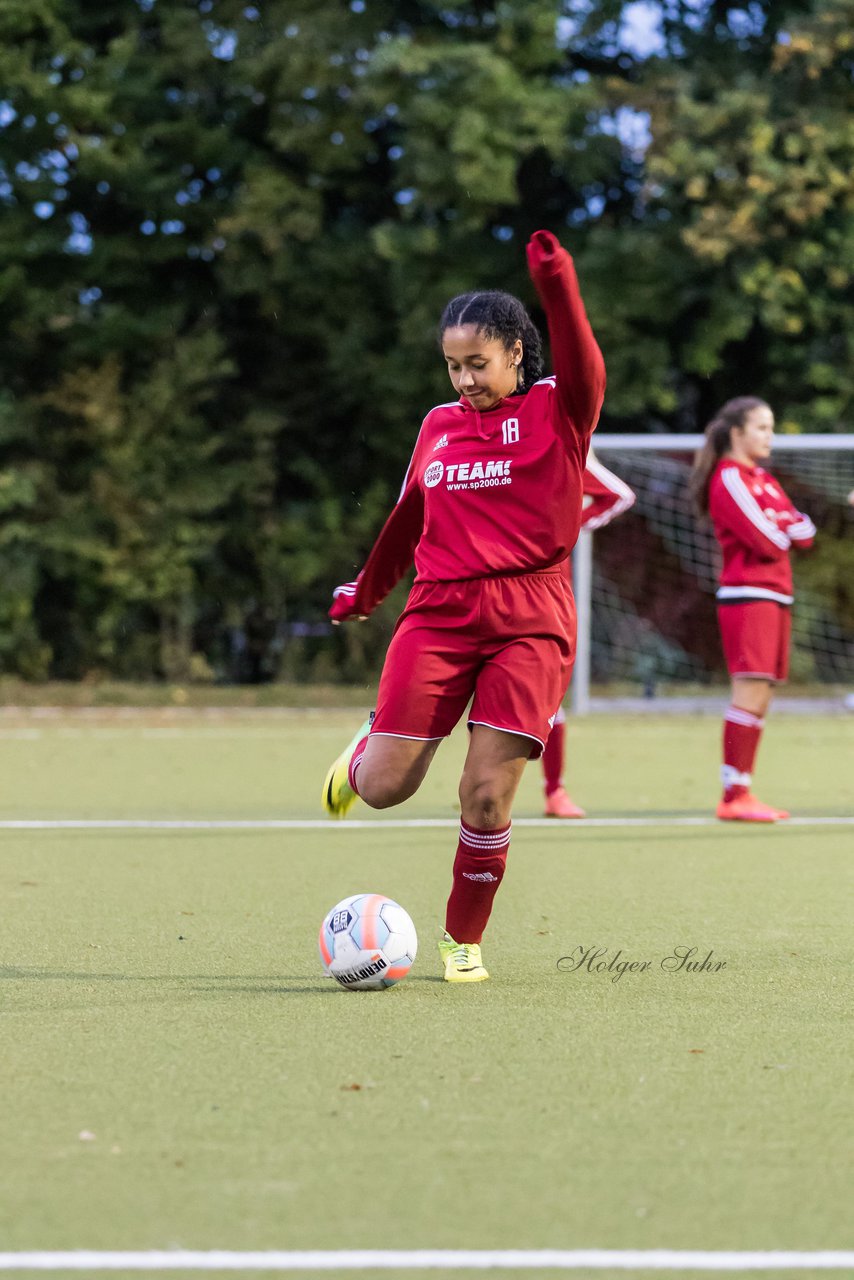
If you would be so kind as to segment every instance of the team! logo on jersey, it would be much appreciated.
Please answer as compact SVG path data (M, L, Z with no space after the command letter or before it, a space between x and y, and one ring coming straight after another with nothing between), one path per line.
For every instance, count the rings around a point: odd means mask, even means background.
M471 463L466 462L450 465L446 468L448 485L479 482L508 483L511 464L510 460L489 460L484 462L478 461Z
M512 465L510 460L491 460L455 463L447 466L437 460L430 463L423 474L425 488L435 488L444 479L449 490L487 488L512 484L510 470Z

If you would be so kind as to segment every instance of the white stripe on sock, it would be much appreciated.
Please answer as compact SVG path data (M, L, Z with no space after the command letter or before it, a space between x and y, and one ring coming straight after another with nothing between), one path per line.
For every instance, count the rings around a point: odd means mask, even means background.
M461 822L459 833L459 840L468 847L477 850L485 852L497 851L509 844L511 831L511 825L501 831L493 832L479 832L471 829Z
M726 721L748 727L762 728L764 724L764 720L745 709L730 705L727 709L724 717Z

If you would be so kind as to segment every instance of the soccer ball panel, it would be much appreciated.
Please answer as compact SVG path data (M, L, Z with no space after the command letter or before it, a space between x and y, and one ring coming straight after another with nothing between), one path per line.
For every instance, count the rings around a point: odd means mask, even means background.
M388 938L383 950L392 963L407 958L411 964L416 957L417 944L413 936L405 935L401 933L391 933Z
M325 919L321 925L319 934L318 943L321 960L324 970L328 974L333 955L334 939L329 924L328 919Z
M414 961L417 949L417 937L413 923L407 912L398 904L387 900L382 909L382 916L389 930L388 948L398 945L403 947L403 954L409 954ZM393 937L399 939L398 943L391 942Z
M389 934L389 930L383 915L382 909L387 900L381 895L363 895L352 905L356 917L350 925L350 931L357 945L368 952L383 948Z

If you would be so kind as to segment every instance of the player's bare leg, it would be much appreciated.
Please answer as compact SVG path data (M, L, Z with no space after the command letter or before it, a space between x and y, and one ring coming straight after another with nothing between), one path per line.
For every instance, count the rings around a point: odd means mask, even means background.
M513 802L534 744L531 738L521 735L503 732L484 725L474 725L471 731L468 751L459 788L462 821L475 827L493 829L509 825Z
M761 718L765 716L770 707L775 687L771 681L749 677L733 676L731 683L731 699L732 703L749 711Z
M371 808L382 809L394 806L411 797L421 785L442 739L413 739L378 733L369 736L355 776L358 794Z
M324 809L330 817L343 818L360 797L371 807L380 809L392 806L410 797L420 786L441 739L422 740L370 733L374 713L362 726L348 745L328 769L321 796Z

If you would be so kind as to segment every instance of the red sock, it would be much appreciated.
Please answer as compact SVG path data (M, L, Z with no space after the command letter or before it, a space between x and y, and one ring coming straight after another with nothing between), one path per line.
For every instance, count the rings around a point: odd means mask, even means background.
M542 757L542 766L544 778L545 791L548 796L561 786L564 758L565 724L561 721L556 721L546 742Z
M751 712L731 704L725 713L723 731L723 761L721 776L724 789L724 800L729 801L747 793L750 788L754 763L762 733L764 721Z
M453 870L453 885L446 909L446 931L457 943L480 943L491 912L494 898L504 874L510 840L511 824L501 830L479 830L461 822L458 845Z
M358 743L355 748L351 757L348 767L348 782L352 790L359 795L355 780L356 771L362 760L366 744L368 740L368 735L365 735Z

